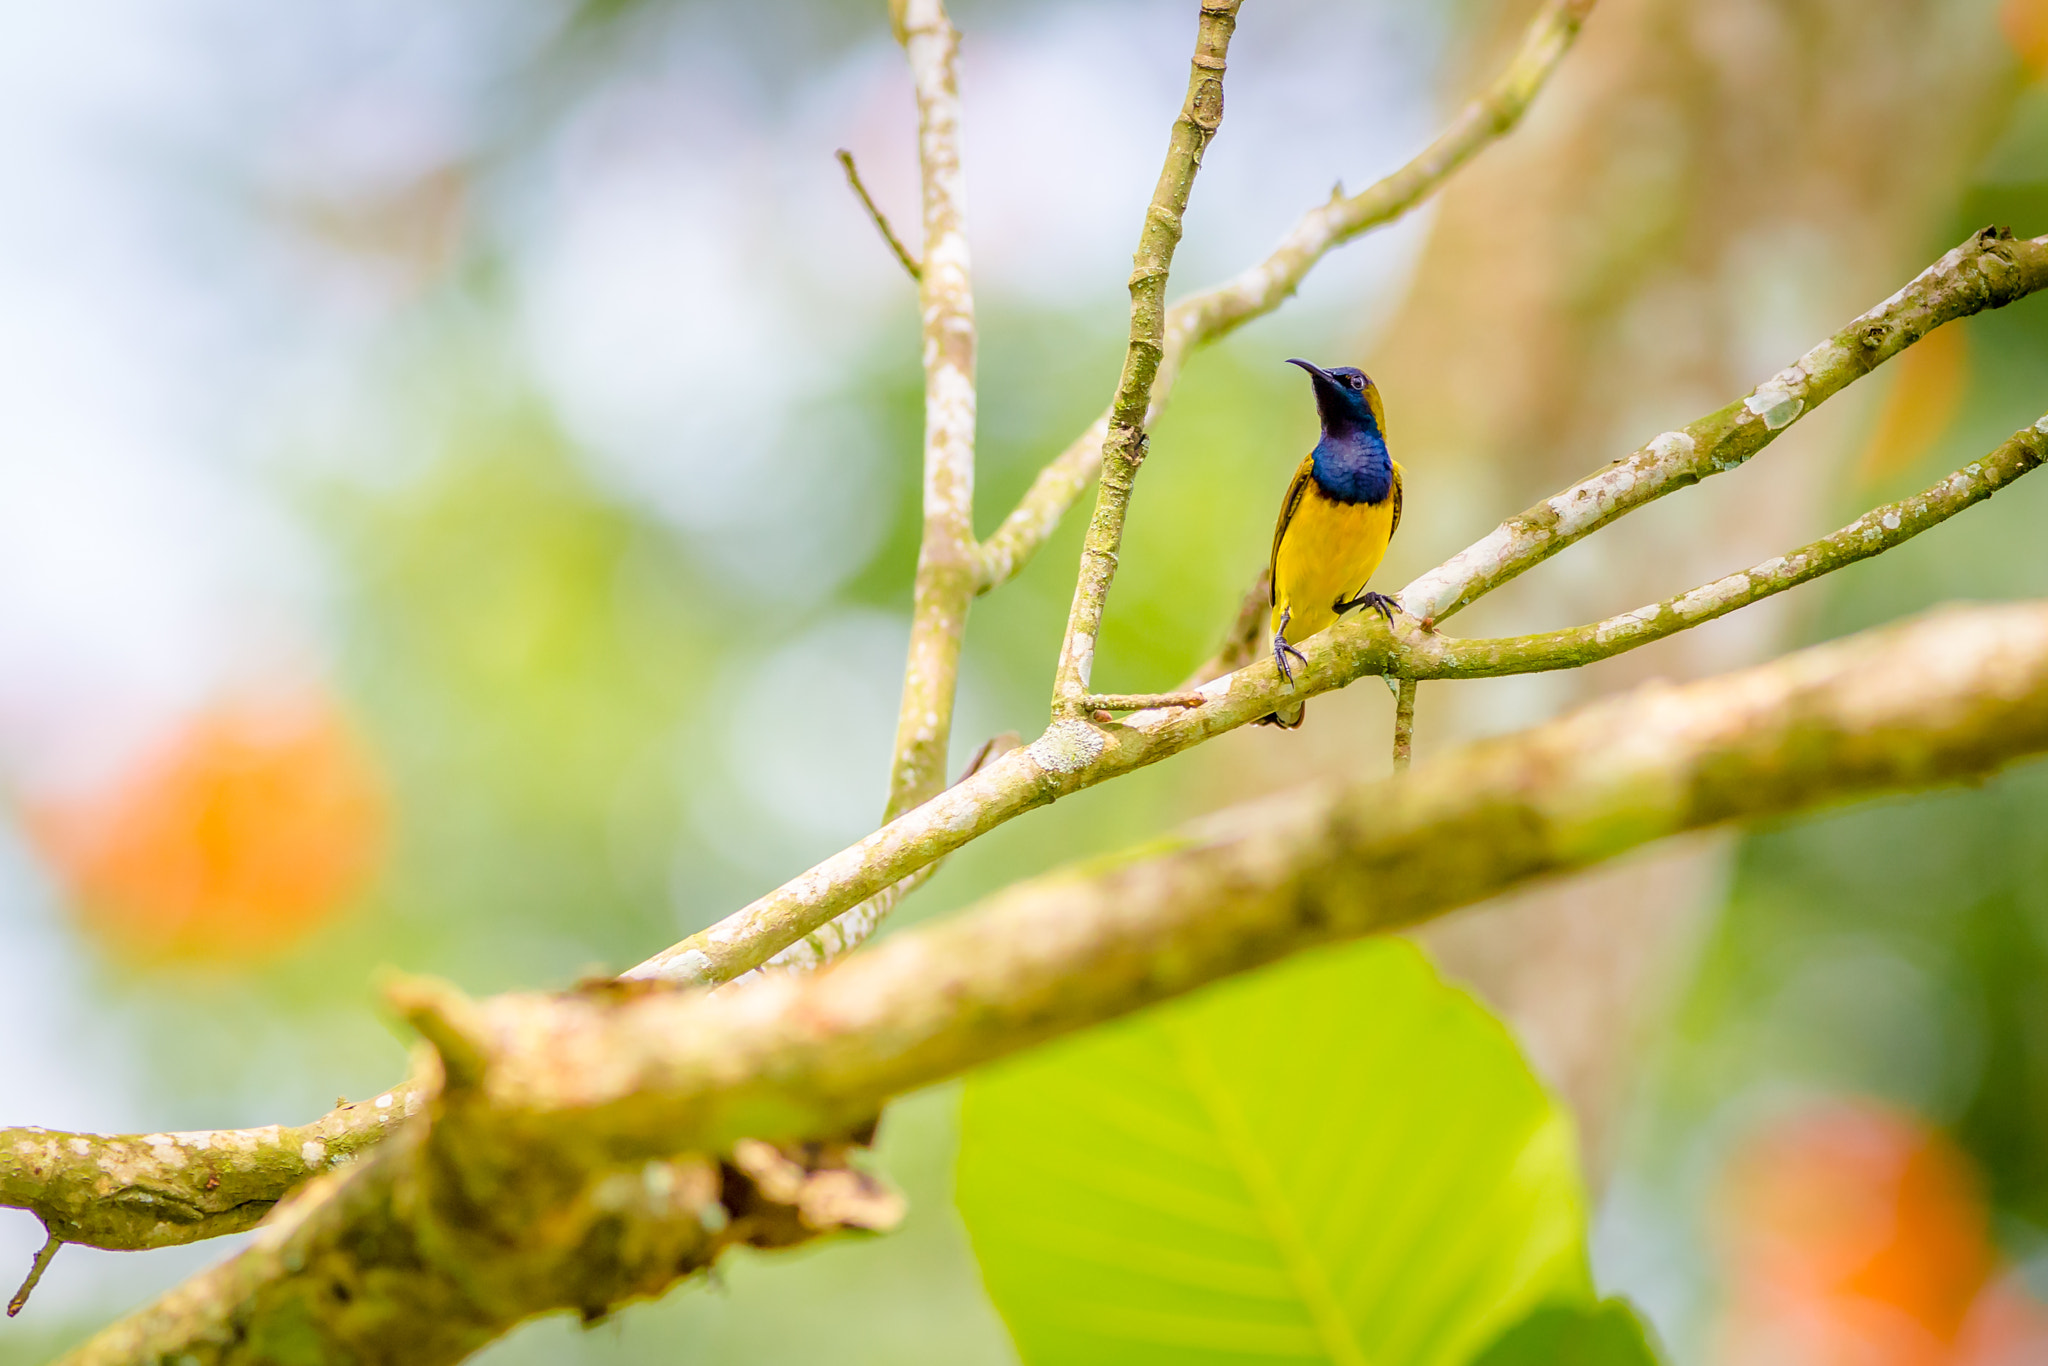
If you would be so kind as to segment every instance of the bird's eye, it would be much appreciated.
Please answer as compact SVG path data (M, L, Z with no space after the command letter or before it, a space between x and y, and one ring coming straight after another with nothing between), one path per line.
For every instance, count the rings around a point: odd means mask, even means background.
M1352 388L1358 391L1363 391L1365 384L1365 380L1363 376L1352 376L1349 381Z

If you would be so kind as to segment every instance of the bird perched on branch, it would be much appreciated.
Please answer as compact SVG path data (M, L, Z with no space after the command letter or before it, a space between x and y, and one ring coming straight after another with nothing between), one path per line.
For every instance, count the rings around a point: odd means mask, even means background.
M1388 454L1383 405L1371 379L1352 366L1324 370L1304 360L1290 359L1310 375L1321 421L1321 440L1299 466L1286 493L1275 530L1270 562L1272 651L1281 673L1293 683L1289 656L1306 661L1295 645L1336 622L1344 612L1363 606L1379 612L1390 623L1398 602L1364 587L1382 559L1402 514L1402 469ZM1292 729L1304 720L1305 702L1292 702L1260 720Z

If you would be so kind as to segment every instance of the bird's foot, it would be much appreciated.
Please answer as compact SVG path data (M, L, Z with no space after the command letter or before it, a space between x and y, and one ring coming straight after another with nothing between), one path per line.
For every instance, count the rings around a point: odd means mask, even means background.
M1362 606L1377 612L1391 629L1394 614L1397 610L1407 615L1406 610L1395 598L1375 592L1361 591L1360 595L1348 600L1339 597L1332 605L1338 615Z
M1287 640L1284 633L1292 612L1283 611L1280 626L1274 633L1272 647L1275 663L1283 677L1291 686L1295 681L1287 656L1291 655L1304 665L1308 662L1302 652Z

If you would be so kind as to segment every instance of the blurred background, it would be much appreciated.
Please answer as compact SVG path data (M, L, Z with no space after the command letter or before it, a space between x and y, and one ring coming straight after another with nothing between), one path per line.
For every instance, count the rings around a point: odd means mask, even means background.
M852 148L882 206L915 242L914 108L880 0L303 0L77 0L0 10L0 758L0 1119L77 1130L148 1131L301 1121L390 1084L406 1059L368 984L387 963L488 992L623 968L867 832L881 807L915 562L920 401L914 293L847 193L832 151ZM1212 648L1265 555L1272 509L1315 424L1290 354L1366 364L1381 383L1409 494L1385 581L1397 585L1555 487L1748 389L1988 221L2048 233L2048 0L1606 0L1527 122L1426 212L1332 255L1287 308L1194 360L1153 443L1098 659L1104 688L1170 687ZM1540 1069L1574 1102L1600 1207L1595 1269L1646 1307L1680 1362L2017 1363L2048 1353L2048 773L2034 768L1959 792L1665 848L1437 926L1430 948L1510 1018ZM1122 349L1128 252L1184 82L1191 3L958 0L970 217L982 338L979 522L984 532L1108 398ZM1638 514L1476 607L1459 632L1546 629L1625 609L1774 554L1957 466L2048 409L2048 301L1947 328L1800 425L1752 465ZM1229 116L1195 193L1176 294L1256 260L1309 204L1392 170L1500 63L1533 6L1524 0L1259 0L1234 42ZM1013 1361L949 1205L954 1093L942 1087L891 1110L878 1154L914 1211L899 1235L752 1261L591 1330L532 1324L487 1361ZM2027 483L1879 561L1592 671L1423 689L1417 757L1651 677L1712 673L1947 600L2048 594L2048 484ZM956 857L895 923L946 913L1009 880L1305 777L1384 771L1391 703L1363 686L1315 704L1313 732L1247 731L1010 825ZM1041 726L1082 516L1019 579L975 607L955 734L959 757L996 730ZM36 1361L231 1250L232 1241L143 1255L65 1248L24 1315L0 1328L0 1363ZM41 1230L0 1211L0 1279L25 1270Z

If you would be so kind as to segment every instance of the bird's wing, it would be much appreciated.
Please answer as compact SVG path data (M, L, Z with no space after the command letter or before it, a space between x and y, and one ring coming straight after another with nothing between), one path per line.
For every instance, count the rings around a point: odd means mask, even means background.
M1393 535L1398 529L1402 511L1402 468L1398 462L1390 462L1392 466L1392 519L1388 534L1390 542Z
M1276 524L1269 561L1269 605L1277 605L1277 556L1286 531L1306 493L1313 470L1313 453L1298 466L1288 489Z

